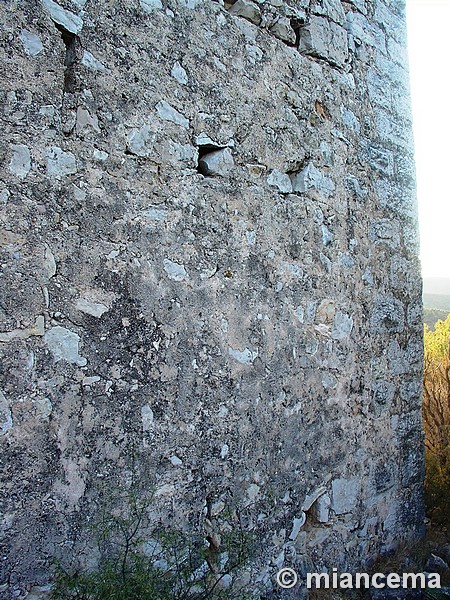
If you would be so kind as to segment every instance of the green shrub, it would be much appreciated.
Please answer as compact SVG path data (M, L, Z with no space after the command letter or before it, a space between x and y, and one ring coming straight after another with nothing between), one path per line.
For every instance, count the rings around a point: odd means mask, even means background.
M109 507L94 526L101 558L96 570L72 569L63 566L61 562L56 566L56 574L50 600L182 600L225 599L242 600L250 597L243 587L237 590L232 577L248 560L252 542L251 536L244 532L237 513L229 511L226 516L230 522L221 532L217 532L217 525L209 513L205 519L205 530L203 534L188 535L177 530L158 527L150 528L148 521L148 502L140 501L130 493L124 515Z

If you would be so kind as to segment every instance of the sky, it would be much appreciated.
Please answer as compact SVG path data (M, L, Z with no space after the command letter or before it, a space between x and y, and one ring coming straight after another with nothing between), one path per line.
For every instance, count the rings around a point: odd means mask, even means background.
M450 103L450 0L406 0L408 35L408 48L415 148L417 187L418 196L422 271L424 277L450 277Z

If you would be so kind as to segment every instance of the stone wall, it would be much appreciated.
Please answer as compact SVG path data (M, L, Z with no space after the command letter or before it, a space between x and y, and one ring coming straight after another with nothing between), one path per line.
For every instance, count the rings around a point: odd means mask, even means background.
M421 400L422 320L413 155L402 0L238 0L232 5L206 0L30 0L1 2L2 118L0 213L1 284L0 391L2 485L1 583L5 595L22 585L48 581L52 556L65 559L89 543L84 525L94 521L104 498L139 482L140 490L154 490L150 516L189 531L201 531L207 504L219 523L225 506L241 507L263 548L256 577L268 581L277 566L305 561L316 568L354 568L420 531L423 518Z

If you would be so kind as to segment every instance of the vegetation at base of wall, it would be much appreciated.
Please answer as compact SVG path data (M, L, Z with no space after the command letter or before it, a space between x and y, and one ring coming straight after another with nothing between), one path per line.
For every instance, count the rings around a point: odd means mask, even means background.
M237 511L226 511L229 524L219 531L208 509L202 534L187 534L175 529L159 527L149 528L148 517L148 502L141 502L131 493L124 515L107 509L95 527L101 559L96 569L90 570L64 567L60 561L56 566L54 583L50 599L59 600L246 600L252 597L246 590L247 586L245 577L238 577L237 572L241 573L252 552L253 540L250 534L244 531Z
M425 436L426 477L425 482L425 498L428 515L436 525L448 525L450 521L450 315L443 321L437 321L433 332L425 324L424 333L424 370L423 393L423 420Z

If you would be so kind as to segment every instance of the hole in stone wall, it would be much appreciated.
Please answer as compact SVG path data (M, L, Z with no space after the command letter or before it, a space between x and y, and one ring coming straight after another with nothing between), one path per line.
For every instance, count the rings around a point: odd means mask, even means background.
M77 66L81 60L82 50L81 42L79 37L73 33L69 31L59 24L55 23L56 27L61 34L62 39L66 48L66 52L64 64L65 65L64 82L64 92L70 93L74 93L79 89L79 85L76 70Z
M300 38L300 30L301 28L304 24L304 20L300 20L296 18L291 18L290 22L291 26L294 31L295 35L295 45L294 43L295 48L299 48Z
M205 176L212 176L208 169L205 162L202 159L206 156L211 153L219 150L223 150L227 146L222 146L211 144L206 144L202 145L198 145L198 154L197 171Z

